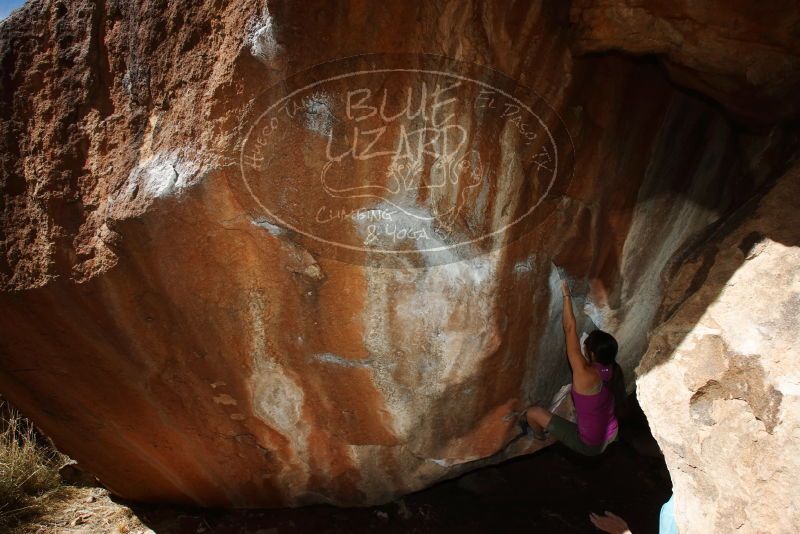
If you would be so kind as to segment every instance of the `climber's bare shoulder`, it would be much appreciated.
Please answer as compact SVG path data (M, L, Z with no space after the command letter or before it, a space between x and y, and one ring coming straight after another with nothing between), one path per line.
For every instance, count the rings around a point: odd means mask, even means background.
M592 365L588 365L579 371L573 370L573 387L576 392L580 394L590 394L596 390L599 382L602 380L597 370Z

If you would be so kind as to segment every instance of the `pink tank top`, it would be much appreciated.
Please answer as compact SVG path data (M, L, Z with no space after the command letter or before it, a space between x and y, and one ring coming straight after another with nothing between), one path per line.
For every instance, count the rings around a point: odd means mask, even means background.
M598 371L602 380L602 385L598 394L586 395L575 392L573 387L572 396L576 414L576 420L579 436L583 442L589 445L601 445L613 438L618 429L618 422L615 415L615 408L614 397L607 384L613 374L613 367L597 363L592 364Z

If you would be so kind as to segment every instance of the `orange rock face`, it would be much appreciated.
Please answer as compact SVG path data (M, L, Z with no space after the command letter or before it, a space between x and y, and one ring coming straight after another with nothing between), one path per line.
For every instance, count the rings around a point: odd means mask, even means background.
M70 455L121 497L226 506L291 506L322 502L351 505L383 502L473 468L537 448L518 436L513 414L536 401L548 401L569 378L559 324L556 264L578 282L581 327L609 329L621 342L620 361L629 372L640 359L661 298L661 278L695 239L749 197L787 157L793 137L777 126L767 134L744 134L714 106L673 86L656 62L613 55L574 56L569 8L548 3L270 2L199 2L31 2L0 27L0 168L2 172L2 251L0 263L0 389Z
M641 1L617 0L612 1L576 0L571 5L571 19L576 26L575 50L584 53L619 51L642 55L653 54L661 60L675 82L712 97L724 106L734 115L749 122L768 124L783 120L796 120L800 111L800 100L796 96L800 90L800 40L797 35L800 22L800 6L792 0L773 1L767 6L759 2L714 0L702 2Z

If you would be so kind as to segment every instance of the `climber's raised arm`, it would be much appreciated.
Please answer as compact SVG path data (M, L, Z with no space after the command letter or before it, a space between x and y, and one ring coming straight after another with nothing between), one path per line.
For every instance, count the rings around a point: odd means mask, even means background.
M572 303L569 287L566 281L562 280L561 285L563 300L563 313L562 322L566 345L568 360L574 374L579 375L589 372L590 365L582 355Z

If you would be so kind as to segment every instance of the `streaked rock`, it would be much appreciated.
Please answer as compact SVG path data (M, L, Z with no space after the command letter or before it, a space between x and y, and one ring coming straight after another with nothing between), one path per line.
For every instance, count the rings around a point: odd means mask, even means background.
M317 2L67 2L32 0L0 26L0 162L3 204L0 273L0 390L63 449L117 494L130 499L241 507L328 503L355 505L384 502L477 467L536 450L539 445L518 438L513 415L534 401L548 402L570 378L563 354L557 265L576 281L581 327L609 329L621 341L620 361L628 373L640 361L663 296L661 281L673 262L769 180L794 151L791 131L777 124L760 133L745 133L713 104L674 87L656 63L613 55L573 57L568 5L559 3ZM436 176L444 187L403 207L410 220L456 205L447 228L470 236L542 201L526 230L463 254L420 252L412 262L371 252L356 261L345 261L255 205L285 195L301 210L326 197L317 173L326 134L336 130L325 109L341 119L342 94L327 92L299 103L288 141L268 154L284 158L261 177L270 197L254 195L241 176L242 147L265 89L317 65L366 52L447 55L487 77L536 93L543 127L553 130L572 164L544 193L531 185L532 170L518 162L527 139L511 118L480 118L461 92L454 120L473 140L451 160L426 163L414 178ZM408 168L359 162L356 174L336 174L343 180L409 179ZM327 237L355 241L370 229L334 210L340 230ZM472 187L485 170L494 178L484 188ZM375 55L349 60L366 69Z

